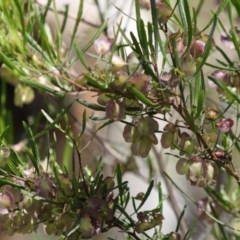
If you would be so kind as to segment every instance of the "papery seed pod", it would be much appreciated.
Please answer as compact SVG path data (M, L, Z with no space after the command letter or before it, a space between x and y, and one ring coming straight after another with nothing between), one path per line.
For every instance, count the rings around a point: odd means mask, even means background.
M120 57L116 55L113 55L111 59L112 71L115 71L113 72L121 70L126 66L127 66L127 63Z
M190 155L194 152L195 148L195 144L190 140L186 140L184 143L183 150L185 154Z
M136 127L136 134L139 136L149 136L150 134L154 134L157 130L158 132L158 122L151 117L143 117L141 118L140 118L138 123Z
M210 120L216 120L218 118L219 114L219 113L216 109L210 108L208 108L206 114L206 118Z
M0 147L0 166L4 166L7 162L8 158L10 155L10 149L6 147Z
M122 71L118 71L116 74L116 76L114 80L112 80L114 81L110 83L109 87L114 90L119 90L117 91L123 90L123 89L127 82L129 78L129 77L126 73Z
M97 98L97 102L101 105L106 106L107 103L110 102L113 98L114 100L114 96L116 96L112 94L102 93L103 94L99 94Z
M134 138L131 147L132 153L137 156L144 158L147 157L151 149L152 145L152 140L145 136L142 136Z
M112 100L107 103L106 104L106 118L116 120L114 121L118 121L124 119L125 119L126 115L125 114L125 105L123 103L116 100Z
M65 196L70 196L74 194L72 187L72 182L70 176L66 174L61 173L61 174L58 175L58 176L60 183L61 189L64 193Z
M196 59L202 56L205 50L206 44L207 43L200 39L195 39L192 44L190 48L190 53L193 57L194 58Z
M187 174L189 170L189 164L188 159L182 158L180 158L177 162L176 166L176 170L178 174L183 175Z
M143 105L137 100L134 99L124 98L123 102L126 108L127 109L131 110L131 109L135 110L133 109L143 109Z
M173 232L169 234L168 239L169 240L181 240L181 235L177 232Z
M8 194L6 193L1 192L0 195L0 214L3 215L8 214L10 209L12 206L12 200Z
M158 15L159 23L162 25L166 24L169 19L171 16L172 12L172 8L168 5L165 3L159 2L157 5L157 11Z
M128 124L126 124L123 131L123 136L125 141L128 142L132 142L133 140L134 135L135 133L136 127Z
M210 202L210 201L207 197L199 200L198 199L197 205L198 209L198 213L199 219L203 220L208 222L208 224L213 224L215 223L214 218L213 220L210 216L209 218L209 214L212 215L212 211L211 209L212 207L216 208L213 210L216 212L218 212L218 210L213 202ZM211 207L210 205L211 203Z
M167 86L173 88L177 86L180 80L179 76L172 71L170 72L162 72L159 78L160 82L165 86Z
M161 137L161 146L165 149L172 147L170 148L173 149L175 148L174 144L175 136L175 132L170 131L168 132L164 132Z
M193 76L193 75L196 71L196 63L195 59L194 59L190 56L189 56L184 60L182 61L181 66L181 71L185 74L183 75L187 78Z
M131 75L132 75L137 72L138 73L142 72L143 69L142 68L138 58L137 57L135 52L131 52L127 57L128 70L128 74Z
M101 55L105 55L106 53L110 51L111 48L113 43L113 39L110 39L105 36L102 36L100 37L96 40L94 42L94 46L97 53Z
M154 227L156 225L152 222L138 222L136 225L135 229L137 233L143 233L143 232L148 230Z
M49 174L45 173L43 173L43 174L35 179L34 185L35 191L37 195L47 199L51 199L55 197L56 193L56 185L53 179Z
M145 195L145 193L141 192L139 192L136 196L135 198L134 196L134 199L142 201ZM139 219L139 218L138 217L138 219Z
M230 131L230 130L234 124L234 121L230 118L224 119L224 118L222 119L217 123L216 124L217 127L220 131L225 133L226 132Z
M109 176L107 177L103 180L103 184L105 188L106 187L108 191L111 190L109 191L113 190L113 189L115 185L114 178Z
M25 209L29 209L33 204L34 199L33 198L28 196L24 196L23 199L20 204L21 204L21 206Z
M189 179L192 185L198 185L200 183L201 185L201 179L203 178L202 173L202 162L194 162L190 164L189 165L189 170L186 177L188 178L186 179Z
M205 175L206 184L211 184L215 182L214 180L215 170L212 164L208 163L207 165L206 176Z
M144 74L138 73L137 73L130 77L129 82L133 84L135 88L139 90L139 91L145 95L148 95L151 90L151 78L148 76Z
M21 107L25 104L30 104L34 99L35 95L33 89L28 86L25 86L21 84L17 84L17 86L15 88L14 102L15 106Z
M80 219L79 223L79 227L80 235L84 238L90 238L94 235L95 231L95 230L91 222L91 219L87 216L82 216Z

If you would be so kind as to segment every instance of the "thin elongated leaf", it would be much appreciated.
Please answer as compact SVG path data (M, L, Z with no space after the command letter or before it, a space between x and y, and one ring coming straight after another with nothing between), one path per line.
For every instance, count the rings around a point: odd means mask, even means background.
M122 197L124 194L122 186L123 184L122 173L120 164L117 164L116 170L115 170L117 182L119 193L120 198L122 205L123 203Z
M141 18L140 21L140 34L139 32L140 36L139 34L140 39L141 47L143 50L143 52L147 59L149 58L149 52L148 48L149 42L148 44L147 36L145 28L144 22Z
M70 48L70 50L75 40L75 36L76 36L79 25L80 24L83 12L83 10L84 0L80 0L79 2L78 9L77 17L75 23L73 31L71 37Z
M52 55L47 54L45 50L43 50L43 49L36 41L32 36L29 35L31 34L26 33L26 39L31 46L44 58L44 60L48 62L49 63L53 62L52 61L51 57L50 56ZM43 27L40 23L40 26L42 26L42 33L46 32L45 31L44 32ZM47 49L49 49L48 47Z
M138 211L145 203L149 198L149 196L154 186L154 182L152 179L150 182L147 190L143 197L142 201L141 202L137 208L136 211Z
M144 23L144 22L141 18L139 2L138 0L135 0L136 19L137 30L140 44L141 46L142 51L146 58L149 56L148 47L147 37L145 28Z
M89 65L84 56L83 52L76 43L75 45L74 43L74 49L76 52L78 58L84 67L89 71L91 71L91 69Z
M216 49L221 53L222 57L226 60L228 65L231 67L235 66L234 65L233 62L228 56L223 49L222 49L218 46L216 46Z
M143 103L147 105L147 106L151 106L153 107L158 105L154 103L148 98L133 86L131 85L127 87L128 91L132 94L133 94L134 97L139 100Z
M143 55L141 48L140 49L139 44L136 37L135 36L131 31L130 34L131 38L133 42L133 43L132 47L134 51L137 55L137 56L141 61L141 58Z
M184 28L184 32L186 33L187 41L187 46L185 52L187 52L192 42L193 30L192 25L192 21L190 12L189 8L188 1L184 0L179 0L178 2L178 6L180 15Z
M27 151L27 148L26 150L33 164L38 175L40 174L40 156L37 143L36 142L33 135L32 131L28 125L24 122L23 121L23 125L26 132L28 136L29 143L30 145L31 151Z
M53 0L48 0L46 4L44 6L44 10L42 16L41 14L41 19L43 23L44 21L45 23L47 14L49 11L50 7Z
M54 119L52 119L46 111L42 110L41 110L43 114L47 120L50 124L45 127L41 132L37 133L34 137L36 139L48 133L51 129L56 128L63 132L65 132L66 131L62 130L60 125L59 124L59 123L64 117L71 107L72 104L71 104L62 110L60 114Z
M84 77L86 78L88 85L96 88L101 90L105 90L107 89L106 85L101 82L100 84L99 80L88 74L85 74Z
M204 64L205 64L208 57L210 53L212 47L213 41L213 35L215 31L217 24L217 20L218 22L217 16L215 15L212 26L208 39L208 41L206 43L204 53L203 53L201 61L199 65L197 65L197 67L196 71L193 76L194 77L198 74L199 70L200 72L202 68Z
M76 101L86 107L90 109L92 109L98 111L105 111L105 107L102 106L97 104L88 102L85 100L81 98L77 98Z
M179 216L176 228L176 230L174 231L178 232L180 228L181 224L181 220L182 220L185 213L186 207L188 206L184 205L184 207L182 211L180 216Z
M240 1L238 0L231 0L231 2L234 6L236 11L237 11L238 16L240 16Z
M85 109L82 116L82 120L81 124L82 128L81 132L79 136L81 138L83 135L86 129L86 121L87 123L86 118L87 120L86 115L86 111Z
M193 101L195 105L196 103L196 111L194 115L195 119L199 118L199 117L201 114L203 109L205 109L204 104L205 106L205 96L206 98L205 91L205 85L204 80L200 71L199 74L196 75L194 80L195 84L194 89L194 99Z
M65 11L64 9L63 19L61 27L61 33L63 33L66 27L66 24L68 19L69 9L69 5L67 5L69 4L65 5Z
M158 209L159 207L161 214L163 211L163 202L164 198L162 190L162 186L161 182L158 182L157 188L158 190Z
M53 86L49 85L46 85L45 83L45 85L35 81L29 80L29 76L28 78L25 78L21 79L21 82L29 86L42 91L48 93L53 94L55 96L59 97L63 97L65 94L65 92L61 91L62 90L56 88L52 85Z
M229 20L231 27L231 39L234 45L234 47L238 55L238 58L240 58L240 53L239 38L237 35L235 27L235 23L233 22L233 18L235 17L233 17L231 5L228 5L228 14Z
M13 161L13 160L10 156L10 159L8 159L7 166L8 166L10 170L9 172L11 172L16 176L22 176L21 172L18 168L17 163Z
M229 88L228 87L227 85L222 82L221 82L217 79L213 78L215 77L209 76L207 77L223 90L238 103L240 104L240 99L238 94L237 94Z
M82 53L85 53L94 43L100 36L100 35L104 33L104 32L107 27L108 22L106 20L97 30L93 37L92 37L90 41L87 42L86 46L82 49Z
M227 5L230 1L231 0L221 0L221 1L216 12L213 15L213 16L207 24L199 33L200 34L202 33L212 25L216 20L216 19L218 16Z
M11 181L1 178L0 179L0 187L4 186L5 185L9 185L19 190L22 189L24 189L24 186L19 185L14 183Z
M20 0L13 0L18 12L18 16L20 21L21 27L21 35L22 33L24 43L26 43L26 39L25 34L26 33L25 26L24 15L23 11L22 6L19 1Z
M2 143L9 132L8 133L9 129L9 126L5 126L7 127L4 127L3 131L0 132L0 144L2 144ZM0 130L2 130L1 128Z
M188 196L186 192L181 189L181 187L179 187L175 181L167 174L168 173L164 171L163 173L167 178L167 179L171 180L170 181L174 186L175 187L176 187L179 192L180 192L185 196L193 203L195 203L195 200L191 197L189 195Z

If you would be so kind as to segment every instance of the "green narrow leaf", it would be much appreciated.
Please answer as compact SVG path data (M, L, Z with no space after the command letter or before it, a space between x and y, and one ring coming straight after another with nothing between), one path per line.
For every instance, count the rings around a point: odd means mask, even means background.
M97 104L88 102L85 100L81 98L77 98L76 101L77 102L90 109L92 109L98 111L105 111L105 107L102 106Z
M213 15L213 16L210 21L209 20L207 24L199 33L199 34L203 33L207 28L208 30L208 27L212 25L216 20L216 19L218 16L227 5L228 4L230 0L221 0L221 1L216 12Z
M20 70L22 69L17 68L17 64L13 61L15 60L9 59L1 50L0 52L0 61L1 63L6 65L9 69L12 72L19 73L21 75L25 75L24 71Z
M30 145L31 151L32 152L28 151L29 158L30 157L33 164L38 175L40 174L40 156L38 148L38 146L35 140L32 132L29 126L24 122L23 121L23 125L26 132L28 136L29 143Z
M26 34L26 39L29 44L39 53L40 53L40 54L44 59L46 61L49 63L53 62L52 61L49 54L47 54L47 52L43 50L43 48L37 43L35 39L27 33ZM42 26L41 29L42 29L42 33L44 33L44 32L42 24L37 24L40 26Z
M174 231L178 232L180 228L181 224L181 220L182 220L185 213L186 207L188 206L184 205L183 209L178 219L177 226L176 225L176 230Z
M205 94L206 92L204 80L201 72L200 72L195 76L194 83L195 81L194 92L194 98L193 102L195 106L196 105L197 108L195 113L194 116L195 119L199 118L201 114L203 109L205 109L204 105L205 103L205 99L206 95Z
M131 225L132 226L136 225L135 224L135 223L131 216L127 213L125 209L121 207L117 204L116 207L119 211L119 212L125 216Z
M83 53L84 53L80 48L78 45L79 44L74 43L74 49L77 55L78 59L86 69L86 70L91 71L91 69L88 63L85 58Z
M1 187L5 185L9 185L19 190L22 189L24 189L24 186L19 185L15 184L11 181L4 179L0 178L0 187Z
M14 162L10 156L10 159L8 159L7 165L12 173L16 176L22 176L21 172L18 168L17 163Z
M187 46L185 52L188 52L188 50L192 42L193 33L192 22L191 16L189 8L188 1L184 0L179 0L178 2L178 6L181 19L183 23L184 29L187 39Z
M148 98L137 89L134 86L130 85L128 86L127 87L128 91L132 94L133 94L134 97L139 100L143 103L147 105L148 106L156 107L158 105L154 103Z
M53 0L49 0L46 2L48 3L44 5L44 11L42 15L41 14L41 19L43 23L44 21L45 23L47 14L49 11L50 7Z
M55 96L59 97L63 97L65 94L66 93L58 89L56 90L53 85L51 87L51 85L49 86L45 84L45 85L35 81L29 80L29 75L27 78L23 78L22 77L21 82L29 86L42 91L45 92L52 94Z
M163 211L163 202L164 198L162 190L162 186L161 182L158 182L157 188L158 190L158 209L159 207L161 214Z
M154 186L154 180L151 180L149 184L148 188L145 194L144 195L142 200L138 207L137 206L136 212L144 205L147 199L148 199L151 192Z
M208 37L208 40L205 46L205 49L203 54L202 57L200 64L197 65L197 67L196 71L193 76L194 78L198 73L200 71L201 71L203 65L205 64L210 52L211 48L212 48L213 34L214 34L217 23L218 20L216 15L215 15L210 33Z
M115 172L116 172L117 186L118 184L119 195L121 203L121 205L123 204L123 200L122 198L124 194L122 186L123 182L122 179L122 175L121 168L120 164L117 164Z
M139 4L139 0L135 0L135 4L136 18L137 31L139 40L141 47L142 51L146 58L148 58L149 54L148 49L148 45L146 32L144 24L144 22L141 18L140 8Z
M236 10L239 17L240 17L240 1L238 0L231 0L231 2L235 8L235 10Z
M65 107L57 116L55 119L52 119L48 113L42 109L41 112L42 112L44 116L50 124L46 126L43 130L36 134L34 137L36 139L46 134L48 134L49 130L53 129L51 128L56 128L63 132L60 125L57 124L63 119L63 118L69 110L71 108L72 104L69 104L71 105Z
M141 18L140 20L140 29L139 38L141 46L141 47L143 50L143 52L146 58L148 59L149 57L149 50L148 46L149 44L147 38L147 36L145 28L144 22Z
M106 90L106 86L101 83L100 84L98 79L96 79L88 74L84 74L84 76L87 80L88 85L96 88L102 90Z
M212 81L219 87L223 90L238 103L240 104L240 100L239 95L238 95L229 88L228 87L227 85L211 76L208 76L208 78Z
M26 43L26 39L25 35L26 37L25 23L24 18L25 14L23 12L22 6L19 1L20 0L13 0L18 12L18 14L22 30L21 28L21 35L22 33L24 43Z
M82 137L85 131L86 127L86 110L85 108L82 116L82 122L81 123L82 129L80 134L79 137Z
M231 27L231 39L234 45L236 51L238 55L239 60L240 58L240 53L239 38L236 32L235 23L233 21L232 9L231 5L229 3L228 8L228 16Z
M228 66L228 68L231 67L235 66L234 65L232 61L228 56L223 49L218 46L216 46L216 49L220 52L223 57L227 62L226 66Z
M61 33L63 33L65 29L68 18L69 10L69 5L67 4L63 7L65 7L63 19L61 29Z
M135 36L132 32L130 32L130 36L133 42L133 44L131 45L133 49L133 50L137 55L137 56L141 61L141 58L143 54L141 48L140 49L139 44Z
M79 3L78 7L78 11L76 20L73 31L71 36L71 40L69 48L71 49L72 46L75 40L75 38L79 25L80 24L83 12L83 10L84 0L80 0Z

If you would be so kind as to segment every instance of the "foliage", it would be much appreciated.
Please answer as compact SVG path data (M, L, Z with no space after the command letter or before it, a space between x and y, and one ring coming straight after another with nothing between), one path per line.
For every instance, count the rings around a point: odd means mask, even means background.
M124 166L119 163L111 176L104 176L103 161L98 158L98 167L91 169L83 164L82 154L84 149L79 147L87 130L87 124L92 121L102 122L92 137L96 138L98 131L115 122L123 124L123 140L130 144L132 155L150 160L150 152L160 146L167 151L168 155L177 159L176 172L185 176L191 185L204 188L209 198L194 201L198 208L199 220L212 225L212 234L218 239L230 239L239 236L239 229L221 219L224 212L234 223L239 217L240 176L234 166L233 152L239 152L238 113L240 100L239 95L239 60L240 56L239 31L234 20L233 11L239 10L237 1L222 0L212 13L212 17L203 29L199 29L198 21L203 1L195 8L191 9L188 1L178 0L173 4L168 1L145 1L135 0L136 24L137 35L131 32L129 37L121 24L115 26L113 39L108 36L108 26L99 7L99 11L102 21L95 34L82 50L79 46L76 37L79 26L84 21L82 17L84 1L80 1L77 16L71 37L69 49L64 48L63 37L66 22L69 18L67 6L65 11L58 12L55 1L49 0L45 7L34 1L2 0L0 4L0 22L1 100L0 139L1 143L0 160L0 214L1 230L9 234L19 233L30 233L36 230L40 222L46 226L46 233L57 235L64 239L90 238L94 235L117 226L130 239L190 239L192 228L185 232L180 227L184 214L179 215L178 226L170 234L162 234L161 229L164 218L162 211L164 200L160 183L156 184L151 179L147 192L132 196L127 182L123 180ZM14 105L20 107L30 104L39 93L44 104L44 109L23 124L25 133L22 141L14 144L14 121L6 108L9 102L7 87L10 83L14 88ZM89 109L105 113L103 117L88 118L84 111L79 133L73 132L71 122L73 121L70 110L73 103L66 106L65 99L71 95L75 95L74 102ZM57 130L65 135L66 145L63 164L58 161L55 149L58 141L56 135ZM159 193L159 205L147 211L141 209L155 186ZM56 31L52 35L45 19L50 11L56 17ZM74 94L87 91L97 96L97 102L89 102ZM97 53L92 57L97 61L93 67L86 58L88 51L94 45ZM85 70L77 77L73 72L73 63L80 61ZM146 23L142 18L140 8L146 8L151 13L152 21ZM227 14L231 28L226 30L220 16L223 12ZM184 195L189 194L183 192L169 175L165 172L165 178ZM236 51L234 60L223 50L225 46ZM218 27L224 32L219 43L214 39ZM126 209L130 203L133 208L133 213L128 213ZM214 100L207 97L213 93L218 97ZM77 56L74 60L71 54L73 49ZM220 57L213 61L216 52ZM161 130L160 121L164 126ZM60 21L60 15L64 20Z

